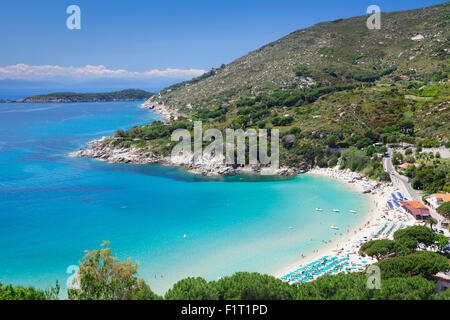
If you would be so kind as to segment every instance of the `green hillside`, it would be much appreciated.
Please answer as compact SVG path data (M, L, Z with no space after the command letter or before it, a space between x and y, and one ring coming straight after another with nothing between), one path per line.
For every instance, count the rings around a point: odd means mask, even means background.
M241 97L266 95L278 90L300 89L309 86L305 78L309 76L313 81L313 86L325 86L358 81L372 82L377 79L392 80L401 75L409 75L412 80L438 80L448 74L448 44L450 11L449 3L423 9L394 13L382 13L382 30L368 30L366 26L366 16L321 23L306 29L296 31L281 39L267 45L221 68L215 69L199 78L170 87L160 92L161 96L154 99L188 112L186 106L213 108L236 102ZM420 34L425 38L421 41L414 41L410 39Z
M74 103L85 102L97 102L120 101L132 101L145 100L151 97L154 94L143 90L131 89L113 92L95 93L85 93L63 92L59 92L43 95L38 95L15 101L18 102L30 103L45 102L70 102Z
M384 173L377 152L383 151L372 146L376 143L409 143L432 147L448 144L449 130L449 47L450 2L417 10L382 14L382 30L369 30L366 26L366 16L321 23L306 29L296 31L241 58L192 80L174 85L161 91L149 100L147 104L162 103L179 116L168 126L158 122L148 126L138 127L117 134L114 144L127 147L132 146L148 149L157 154L168 155L173 145L168 138L173 129L183 127L192 128L192 120L203 120L204 127L227 128L280 128L282 135L281 164L293 167L329 166L336 164L339 158L351 160L340 162L343 166L362 171L372 177L379 177Z

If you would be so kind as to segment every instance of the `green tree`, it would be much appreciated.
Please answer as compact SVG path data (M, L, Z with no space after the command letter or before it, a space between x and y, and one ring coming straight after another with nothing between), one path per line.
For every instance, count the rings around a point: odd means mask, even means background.
M428 280L420 276L417 276L405 279L401 278L394 278L381 281L381 290L374 290L374 295L373 300L426 300L432 298L435 290L436 286L434 281Z
M416 249L419 244L424 244L422 245L430 246L434 244L435 235L433 231L428 228L424 226L415 226L400 230L399 230L394 233L394 240L408 248L412 251Z
M326 138L326 144L331 148L336 148L338 139L339 138L335 135L331 135Z
M384 259L375 264L381 269L381 275L383 279L409 277L419 275L425 278L430 279L435 274L442 271L446 271L449 267L448 259L440 254L428 251L421 251L405 256Z
M212 284L208 283L205 279L201 278L188 278L182 280L178 282L166 293L165 298L167 300L217 300L219 296L216 287Z
M450 202L446 202L437 208L437 212L441 214L442 215L449 217L450 215Z
M433 226L437 224L439 222L434 218L431 217L429 218L424 222L430 226L430 230L431 228L433 231Z
M443 248L447 247L447 246L449 242L449 238L441 234L437 234L435 237L435 242L438 247Z
M364 275L359 273L343 274L342 273L334 276L325 276L308 283L298 285L295 296L295 300L369 300L371 297L371 291L367 287L367 277Z
M283 282L280 280L268 275L263 275L256 273L239 272L230 277L225 277L217 281L215 285L219 294L219 300L292 300L294 295L293 287L288 284Z
M393 163L394 165L398 165L402 163L404 159L403 154L402 154L398 152L394 152L392 157Z
M437 293L434 295L432 297L433 300L450 300L450 290L448 289L445 291Z
M45 290L36 289L33 287L28 287L19 286L15 287L11 284L5 285L0 282L0 300L58 300L60 288L58 281L56 281L55 287L51 287Z
M375 240L364 243L361 247L359 251L361 256L368 256L376 258L379 261L389 254L395 252L396 244L396 242L391 240L385 239L381 239L383 240Z
M69 299L76 300L131 300L136 298L145 299L158 299L157 295L153 294L144 280L136 278L138 265L133 265L130 259L123 262L112 256L112 251L108 246L110 242L104 242L101 246L102 248L98 250L87 251L80 264L77 276L78 281L74 285L75 288L68 290Z

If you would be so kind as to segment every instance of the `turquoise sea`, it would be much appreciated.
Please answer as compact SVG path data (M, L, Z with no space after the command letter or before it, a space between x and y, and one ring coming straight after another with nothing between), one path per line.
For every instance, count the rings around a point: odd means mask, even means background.
M105 240L110 240L113 251L120 259L131 257L134 262L139 262L139 275L149 283L154 291L162 294L177 280L190 276L200 276L210 280L239 271L255 271L263 273L272 273L296 262L302 253L307 255L323 245L322 241L337 238L339 234L329 228L334 223L343 230L354 227L362 222L369 207L368 196L354 193L347 185L325 178L305 175L292 179L240 176L212 180L190 174L182 169L164 167L159 165L143 166L105 163L91 159L70 158L66 154L84 146L88 141L112 134L118 128L124 129L156 120L159 116L139 107L139 102L114 103L42 104L0 104L0 282L35 286L41 288L55 284L56 279L65 287L68 267L78 264L87 249L96 249ZM332 213L333 208L340 208L342 213ZM357 215L349 213L350 209L359 210ZM315 211L316 206L325 209L320 213Z

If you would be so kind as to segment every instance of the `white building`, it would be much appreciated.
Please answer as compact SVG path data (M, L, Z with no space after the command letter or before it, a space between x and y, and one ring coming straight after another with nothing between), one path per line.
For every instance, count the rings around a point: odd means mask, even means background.
M442 205L444 203L450 201L450 193L444 193L446 194L440 193L436 194L432 194L432 195L426 197L427 200L431 206L435 209Z
M437 291L440 292L446 291L446 290L450 288L450 273L442 273L442 272L435 275L434 276L435 279L437 279Z

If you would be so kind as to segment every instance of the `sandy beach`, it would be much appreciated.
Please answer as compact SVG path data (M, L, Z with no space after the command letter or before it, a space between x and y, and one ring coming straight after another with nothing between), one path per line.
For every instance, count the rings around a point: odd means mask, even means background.
M387 207L387 201L391 199L391 193L397 192L391 184L373 181L362 175L348 170L340 170L337 168L315 168L307 174L319 175L338 180L351 186L355 192L360 193L370 191L370 206L368 212L358 212L359 215L364 214L366 217L362 223L352 230L341 230L341 237L315 249L312 253L308 252L294 264L280 270L271 275L279 278L283 276L315 261L325 256L331 257L348 258L349 262L348 272L360 271L364 271L366 266L376 262L373 258L360 256L358 252L362 244L371 239L392 238L392 234L375 236L382 223L395 223L400 224L404 227L415 224L415 219L399 208L391 209Z

